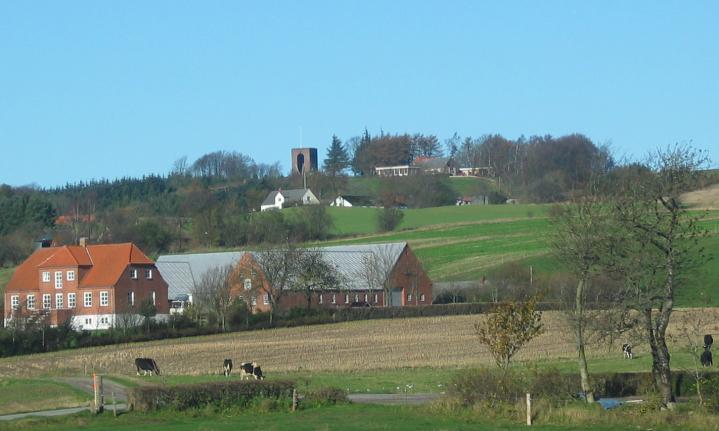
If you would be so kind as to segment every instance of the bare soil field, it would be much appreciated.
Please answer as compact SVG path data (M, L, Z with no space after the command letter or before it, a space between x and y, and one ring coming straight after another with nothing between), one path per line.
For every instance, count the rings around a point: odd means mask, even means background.
M714 210L719 209L719 184L715 184L706 188L686 193L682 197L682 201L689 206L693 208Z
M231 358L236 362L253 360L276 372L319 371L353 371L415 367L474 367L493 364L493 360L486 349L478 343L474 330L474 324L484 317L475 315L362 321L323 325L244 332L81 349L0 359L0 377L75 376L96 372L120 375L135 375L134 357L151 357L157 361L164 375L199 375L219 373L224 358ZM559 312L545 312L543 316L545 332L520 351L517 360L540 360L571 359L576 357L571 332L565 320ZM677 322L700 320L713 323L700 329L701 333L719 332L719 309L688 309L675 311L672 317L675 327L669 330L677 334ZM590 357L621 356L621 340L612 345L592 346L588 349Z

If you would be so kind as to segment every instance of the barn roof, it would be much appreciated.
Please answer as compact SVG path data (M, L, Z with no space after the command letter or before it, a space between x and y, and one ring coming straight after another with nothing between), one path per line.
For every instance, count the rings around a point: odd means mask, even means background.
M415 165L423 168L424 169L441 169L446 167L451 164L451 158L447 157L435 157L433 158L418 158L415 161Z
M150 265L155 264L138 247L131 243L123 243L121 244L106 244L82 246L68 246L41 248L37 250L17 268L7 286L7 290L37 290L39 286L39 270L66 267L81 267L87 270L79 281L79 287L107 287L115 285L129 264L144 265Z
M283 190L273 191L269 193L261 205L275 205L275 198L277 194L281 194L285 199L285 203L302 202L304 196L309 189L291 189L287 190Z
M165 255L158 257L156 265L162 277L168 284L168 299L177 299L179 295L187 295L191 294L195 286L209 270L229 265L233 265L237 263L246 252L226 252L170 255Z

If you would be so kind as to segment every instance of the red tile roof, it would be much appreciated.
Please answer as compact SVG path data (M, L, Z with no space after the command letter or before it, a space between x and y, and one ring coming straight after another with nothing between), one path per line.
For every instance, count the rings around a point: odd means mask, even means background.
M84 267L89 269L79 281L79 287L102 287L115 285L129 264L144 265L154 265L153 261L146 256L138 247L131 243L118 244L90 245L86 247L78 246L68 246L44 248L38 249L17 268L7 286L6 290L37 290L39 279L38 271L43 268L70 267Z

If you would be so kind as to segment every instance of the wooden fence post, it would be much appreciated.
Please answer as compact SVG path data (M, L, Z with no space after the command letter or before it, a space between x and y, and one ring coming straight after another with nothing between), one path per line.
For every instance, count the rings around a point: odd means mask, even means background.
M527 426L531 426L532 424L532 418L531 399L531 395L530 393L526 393L526 409L527 413L526 418L526 422Z
M117 417L117 409L115 395L114 389L111 393L112 398L113 410L113 416L116 417Z
M296 411L298 404L298 397L296 389L293 389L292 396L292 410L293 412Z
M97 414L102 413L104 409L104 400L102 380L102 376L100 376L93 372L93 381L94 403L94 413Z

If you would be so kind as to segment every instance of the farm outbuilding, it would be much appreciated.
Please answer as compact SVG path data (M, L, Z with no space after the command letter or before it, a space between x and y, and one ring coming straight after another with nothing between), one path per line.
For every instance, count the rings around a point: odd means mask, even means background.
M357 306L410 306L432 304L432 283L408 244L404 242L393 243L338 246L320 248L316 249L327 264L337 272L342 284L335 289L314 292L310 305L327 308ZM260 252L228 252L161 256L157 260L158 268L169 284L170 299L187 298L191 301L194 288L208 270L230 264L235 267L233 292L238 296L246 297L247 291L251 291L250 300L254 311L267 311L270 307L267 291L269 287L257 261ZM293 291L286 294L279 303L282 310L307 305L307 298L303 293ZM377 280L377 272L388 275L385 283ZM385 299L385 290L390 293Z

